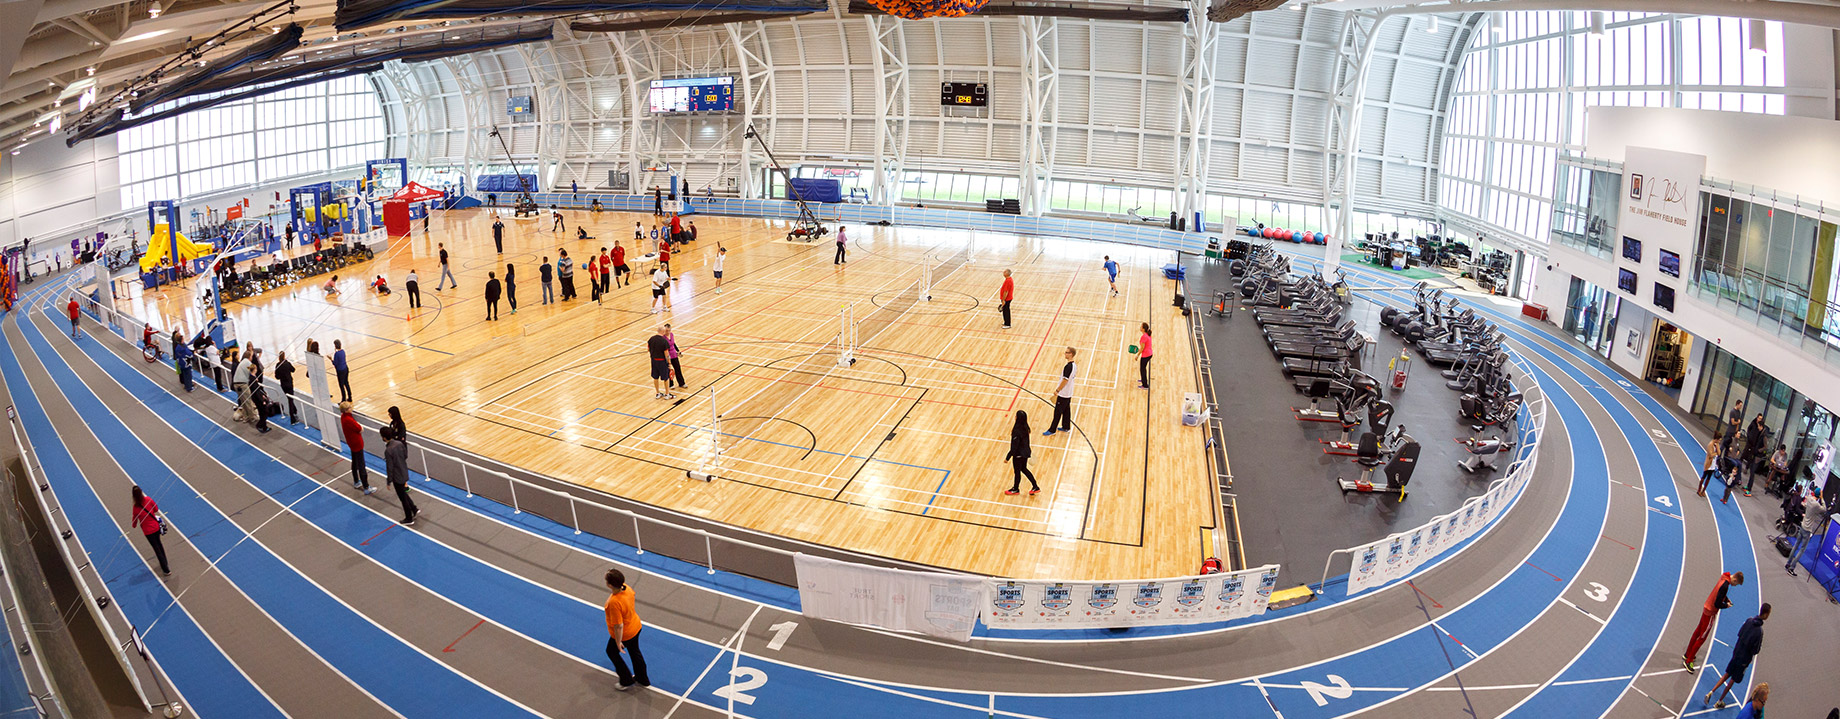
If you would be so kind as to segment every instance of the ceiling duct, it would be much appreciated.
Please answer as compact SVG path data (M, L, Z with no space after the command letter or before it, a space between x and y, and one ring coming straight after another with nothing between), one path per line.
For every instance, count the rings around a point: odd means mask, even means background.
M221 76L253 63L259 63L279 57L299 47L304 32L299 24L290 24L279 33L270 35L233 54L210 61L197 70L186 74L163 86L144 91L130 103L129 110L137 114L148 107L193 94L213 78Z

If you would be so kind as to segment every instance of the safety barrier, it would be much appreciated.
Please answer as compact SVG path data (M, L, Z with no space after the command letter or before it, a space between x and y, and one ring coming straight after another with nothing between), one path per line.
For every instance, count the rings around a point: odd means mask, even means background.
M1468 499L1459 508L1416 527L1397 532L1375 541L1332 551L1326 559L1323 575L1315 590L1318 595L1326 593L1331 569L1337 556L1350 556L1350 563L1345 595L1350 596L1407 577L1427 563L1484 532L1517 501L1537 467L1539 445L1545 427L1547 403L1543 395L1524 402L1516 412L1517 456L1503 476L1491 482L1484 492ZM1511 359L1525 378L1535 377L1528 362L1517 354Z

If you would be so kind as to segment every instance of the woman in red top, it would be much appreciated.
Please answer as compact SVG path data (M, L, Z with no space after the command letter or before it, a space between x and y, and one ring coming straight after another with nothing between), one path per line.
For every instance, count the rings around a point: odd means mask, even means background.
M1153 354L1151 326L1146 322L1140 325L1142 333L1138 342L1139 352L1138 350L1140 369L1140 388L1149 389L1148 378L1148 367Z
M340 421L342 433L350 454L351 459L353 486L367 496L375 491L368 481L368 470L364 460L364 439L361 426L352 412L352 403L348 401L339 403L341 415Z
M138 484L131 489L132 501L131 522L140 529L153 549L159 563L162 576L171 576L168 560L162 543L163 525L160 519L158 504L145 494Z
M670 243L661 243L658 255L658 263L667 273L671 273L670 262Z

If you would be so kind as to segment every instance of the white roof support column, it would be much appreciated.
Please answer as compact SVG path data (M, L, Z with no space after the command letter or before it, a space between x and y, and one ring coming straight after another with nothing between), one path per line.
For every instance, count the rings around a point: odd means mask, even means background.
M741 198L761 197L767 188L757 186L764 158L758 149L758 143L742 136L743 130L752 124L767 142L774 137L773 114L770 110L773 82L772 62L763 22L757 21L750 23L730 23L724 26L732 43L740 78L743 114L741 125L735 129L733 140L739 148L740 163L736 171L736 187Z
M1058 45L1056 37L1057 19L1030 16L1018 18L1022 42L1022 79L1021 156L1020 169L1022 214L1029 216L1040 216L1048 210L1049 193L1052 182L1056 144L1056 121L1058 102Z
M905 165L908 119L911 115L903 21L894 17L871 14L863 17L874 46L873 67L880 91L875 100L875 126L873 164L870 199L873 204L892 205L901 198L902 170Z
M650 116L649 89L653 80L659 79L656 67L656 49L645 31L609 33L609 40L620 61L621 72L629 93L626 100L630 110L627 117L628 130L626 134L627 160L631 192L643 194L648 192L646 168L657 161L657 140L647 123Z
M1352 11L1345 14L1335 82L1335 94L1331 107L1332 122L1329 152L1331 163L1325 196L1329 199L1325 206L1330 237L1325 247L1325 261L1321 266L1321 276L1332 280L1339 267L1342 248L1353 225L1353 203L1368 73L1376 47L1375 39L1385 18L1366 11Z
M561 162L567 151L565 135L573 129L567 80L562 76L559 55L553 43L545 43L541 45L527 44L516 47L536 87L538 96L536 110L540 121L535 129L539 133L537 145L537 172L542 178L542 186L555 189L560 181L559 171Z
M475 71L476 61L473 54L442 58L459 91L466 116L466 130L464 134L463 171L469 179L476 180L489 160L499 152L497 144L487 145L488 135L491 125L484 107L485 89L478 80L478 75Z
M1181 154L1175 179L1175 208L1179 217L1189 218L1193 212L1202 211L1206 205L1208 165L1212 142L1211 134L1216 57L1219 44L1220 24L1207 19L1207 4L1198 0L1192 3L1190 20L1184 27L1184 66L1181 81L1181 103L1178 129L1178 150ZM1206 228L1197 225L1194 230L1201 233Z

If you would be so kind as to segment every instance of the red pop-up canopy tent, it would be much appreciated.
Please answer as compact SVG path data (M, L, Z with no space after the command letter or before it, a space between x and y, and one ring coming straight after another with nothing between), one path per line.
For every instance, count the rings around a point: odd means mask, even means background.
M439 191L433 190L414 182L410 182L384 202L383 217L385 228L391 236L407 235L410 231L410 221L409 204L414 203L442 199L445 195Z
M442 199L445 195L441 192L433 190L414 182L409 182L389 199L404 200L408 202L417 202Z

